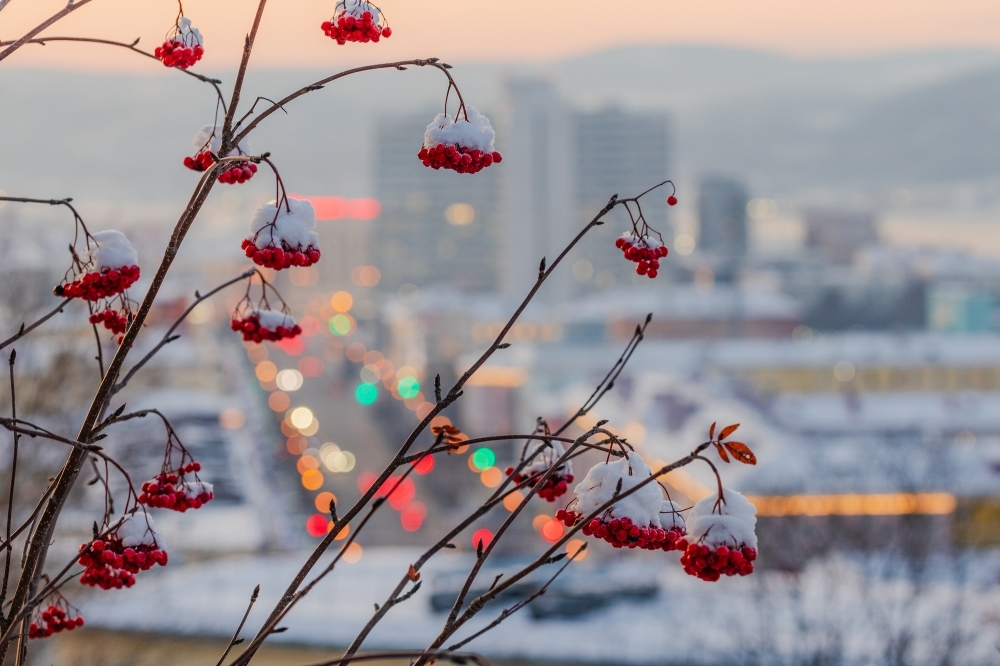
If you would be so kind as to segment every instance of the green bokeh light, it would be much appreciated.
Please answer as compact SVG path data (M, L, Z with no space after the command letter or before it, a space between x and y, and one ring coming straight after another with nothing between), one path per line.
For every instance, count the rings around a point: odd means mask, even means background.
M351 320L349 317L343 314L337 314L329 320L329 328L332 334L336 336L341 337L348 335L351 330L352 325Z
M363 405L371 405L377 400L378 394L378 387L369 383L362 383L356 388L355 395L357 401Z
M398 393L405 399L410 399L416 397L420 390L420 385L416 378L407 376L399 380L397 387Z
M472 458L473 465L479 470L482 471L494 466L496 459L494 452L488 448L479 448L473 453Z

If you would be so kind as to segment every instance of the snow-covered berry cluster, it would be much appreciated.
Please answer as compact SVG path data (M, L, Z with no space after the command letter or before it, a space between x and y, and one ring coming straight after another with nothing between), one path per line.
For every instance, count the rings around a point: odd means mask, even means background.
M241 333L244 340L260 343L265 340L275 342L288 338L293 338L301 334L302 330L289 315L282 312L269 310L251 310L246 316L233 318L231 322L231 329Z
M362 43L377 42L382 38L390 38L393 30L383 22L380 10L369 2L362 0L342 0L338 4L336 13L332 19L321 24L324 34L334 40L340 45L344 45L348 42L357 42Z
M175 30L175 34L154 50L155 57L161 60L165 66L186 69L198 62L204 54L202 35L198 29L192 28L190 19L182 16L178 20Z
M127 328L128 322L128 318L125 313L109 308L102 311L96 312L90 315L89 320L90 324L103 324L105 328L117 335L123 334Z
M649 236L640 237L631 232L627 232L616 240L616 247L622 250L625 258L630 261L637 263L636 273L651 278L657 277L659 266L659 259L667 256L668 250L663 243Z
M92 268L70 282L57 286L53 292L58 296L95 301L115 296L123 292L140 278L140 269L137 263L137 254L123 233L113 230L109 230L92 234L90 238L97 246L90 251L88 261Z
M306 267L317 263L321 257L318 234L314 231L316 224L314 208L309 201L285 197L281 201L264 204L256 212L251 225L253 235L243 240L242 247L246 255L256 264L277 270L281 270L295 266Z
M513 481L518 484L527 481L533 486L537 485L539 479L564 455L565 450L560 442L553 440L549 443L539 443L540 450L533 451L531 462L518 473L515 467L507 467L506 475L512 477ZM552 503L568 491L568 484L573 482L572 461L566 461L553 470L537 490L536 495Z
M426 128L423 145L417 156L425 166L437 169L445 168L461 173L476 173L491 165L502 161L502 155L494 150L495 132L488 119L472 106L466 107L467 112L466 119L455 119L444 113L438 114L432 123Z
M221 150L221 128L217 125L205 125L196 135L193 142L197 152L193 157L185 157L183 162L185 167L197 172L203 172L211 167L216 161L213 155L218 155ZM231 166L219 176L219 182L226 184L241 184L251 179L258 170L257 165L251 162L240 162ZM249 155L250 145L245 140L239 142L236 148L229 152L228 157Z
M677 505L663 499L660 486L655 483L648 483L636 491L618 501L602 514L590 520L581 530L585 535L603 539L616 548L635 548L669 551L684 548L685 526ZM624 493L651 477L651 470L637 453L631 452L619 459L595 465L575 488L575 509L557 513L557 519L571 526L584 515L589 515L614 498L620 483L620 492Z
M167 552L160 547L151 517L143 512L128 517L115 528L102 537L80 547L81 554L78 560L85 568L80 580L82 584L107 590L131 587L135 582L135 574L158 564L164 566L168 561Z
M691 541L681 559L685 572L707 581L717 581L722 576L747 575L753 572L753 563L757 556L756 521L756 508L745 497L733 490L723 488L723 500L717 494L704 498L695 504L687 518Z
M163 471L152 479L142 484L138 501L146 506L184 512L190 509L198 509L214 498L214 490L212 484L197 479L197 473L201 468L200 463L193 461L173 471Z
M30 639L46 638L56 633L73 630L84 625L84 618L75 613L71 615L67 610L57 605L50 605L42 611L38 618L30 623L28 635Z

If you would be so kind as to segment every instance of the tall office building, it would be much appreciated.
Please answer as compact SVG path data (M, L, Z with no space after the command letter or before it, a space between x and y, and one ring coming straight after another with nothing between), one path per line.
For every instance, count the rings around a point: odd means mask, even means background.
M382 214L371 225L368 243L368 259L382 272L381 286L392 290L407 282L417 285L447 284L469 291L492 291L496 290L498 265L497 170L507 166L507 162L471 175L427 168L417 158L427 124L436 115L434 110L418 114L383 118L377 124L374 182L376 195L382 206Z
M502 294L516 299L526 293L536 279L540 261L544 255L551 262L572 237L574 225L573 212L574 191L572 115L561 103L551 83L539 80L517 80L508 82L503 110L498 119L498 148L505 157L500 167L501 217L500 247L501 265L498 283ZM543 299L564 294L567 283L565 269L553 275L552 282L540 295Z
M576 226L580 227L591 219L607 202L610 196L631 197L669 178L669 143L667 114L660 112L630 112L615 107L602 110L575 114L574 123L576 202ZM578 255L592 267L578 266L575 275L578 283L591 284L599 288L607 288L633 279L635 264L625 261L614 244L615 238L631 228L628 215L619 206L611 215L606 224L592 231L582 243ZM641 202L643 212L648 224L663 234L664 240L671 246L672 236L669 229L666 197L672 192L668 184L644 197ZM593 274L589 280L582 280L588 274Z
M742 184L729 178L710 176L702 179L699 186L698 204L699 236L698 246L700 250L715 255L721 259L731 260L745 256L748 246L747 219L747 206L749 199Z

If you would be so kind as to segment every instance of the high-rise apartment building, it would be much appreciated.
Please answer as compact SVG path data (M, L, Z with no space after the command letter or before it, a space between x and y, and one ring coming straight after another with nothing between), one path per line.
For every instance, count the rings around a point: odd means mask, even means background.
M698 204L699 235L698 248L721 259L731 260L745 256L748 246L747 217L747 206L749 199L745 189L741 183L732 179L714 176L710 176L702 179L699 185Z
M376 196L383 207L380 217L371 223L368 241L368 258L382 272L381 287L394 289L405 283L418 285L447 284L469 291L494 291L497 285L499 220L497 210L497 171L507 163L471 175L427 168L417 158L425 129L434 112L429 111L419 114L383 118L377 124L374 176Z

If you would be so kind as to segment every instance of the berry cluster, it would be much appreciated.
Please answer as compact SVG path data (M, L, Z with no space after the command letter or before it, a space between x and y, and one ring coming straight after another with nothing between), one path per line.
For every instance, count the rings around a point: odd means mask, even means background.
M70 631L85 624L83 617L76 615L71 617L66 610L55 605L50 605L40 615L41 623L34 621L30 623L28 635L32 639L46 638L61 631Z
M277 270L289 268L293 266L307 267L319 262L321 255L320 250L314 246L309 246L305 250L287 249L271 245L263 248L258 248L252 239L248 238L241 243L246 256L259 265Z
M133 547L125 547L120 539L112 533L102 538L80 546L81 554L77 560L86 568L79 581L84 585L100 587L105 590L127 588L135 584L135 573L149 569L156 564L163 566L168 563L168 553L154 544L139 544Z
M184 157L184 166L196 172L202 172L208 169L214 164L215 160L209 150L202 150L193 157Z
M657 241L649 237L637 237L632 234L628 233L616 240L616 247L622 250L626 259L637 263L636 273L653 278L657 277L659 266L659 258L666 257L669 249Z
M182 39L174 38L166 41L154 50L155 57L161 60L166 67L176 67L180 69L187 69L199 61L202 57L204 53L203 47L199 43L189 47Z
M265 340L276 342L288 338L294 338L302 333L301 327L296 324L291 327L279 325L274 330L263 327L257 314L251 314L241 319L234 318L231 322L231 330L241 332L245 341L251 341L259 343Z
M218 179L220 183L227 184L241 184L251 179L258 169L257 165L251 162L244 162L230 168L221 174Z
M432 147L423 147L418 153L418 157L425 166L437 169L445 168L453 170L459 173L476 173L491 165L502 161L502 155L498 152L485 152L478 149L470 149L459 145L439 144Z
M730 548L725 545L719 545L714 550L706 544L693 543L687 546L681 561L685 572L706 581L713 582L719 580L722 575L732 576L736 575L745 576L753 572L754 568L753 563L757 556L756 550L748 546L740 548Z
M377 42L382 38L390 38L393 30L388 26L382 27L376 23L372 12L364 11L359 18L346 12L341 13L332 20L323 22L321 27L325 35L337 41L338 45L343 45L350 41L363 43L372 42Z
M85 273L74 281L67 284L57 286L54 290L55 295L70 298L82 298L89 301L95 301L112 297L121 293L140 278L140 268L136 265L124 266L117 269L105 269L99 272L95 271Z
M557 470L551 474L537 491L538 496L550 502L554 502L560 497L566 493L568 489L568 484L573 482L574 478L573 474L565 474L561 473ZM531 485L535 485L538 478L542 476L544 472L536 472L525 475L515 472L514 467L507 467L506 472L507 476L512 476L514 482L519 484L526 480L531 481Z
M197 509L213 499L214 495L209 484L205 484L198 481L190 484L183 474L199 472L201 468L200 463L194 461L172 472L162 472L152 479L142 484L142 492L137 500L141 503L152 508L163 508L183 512L189 509Z
M89 320L90 324L99 324L103 323L104 327L113 333L119 335L124 333L128 324L128 318L125 314L109 308L103 311L97 312L90 315Z
M645 527L640 526L627 517L620 518L604 519L594 518L587 524L582 527L581 532L587 536L593 536L606 541L616 548L638 548L648 550L662 550L666 552L674 550L683 550L687 547L686 534L681 528L676 527L668 530L652 525ZM556 518L568 526L573 526L582 514L574 511L559 510L556 514Z

